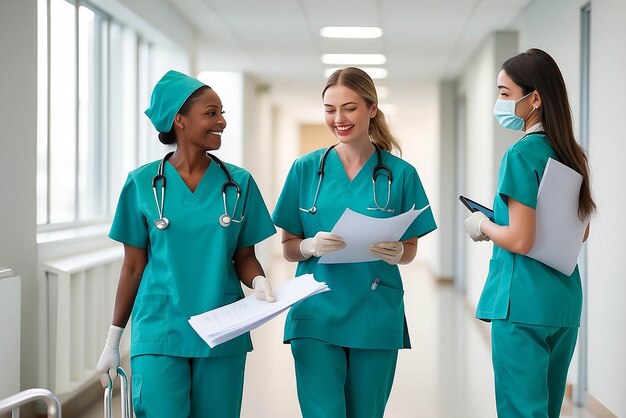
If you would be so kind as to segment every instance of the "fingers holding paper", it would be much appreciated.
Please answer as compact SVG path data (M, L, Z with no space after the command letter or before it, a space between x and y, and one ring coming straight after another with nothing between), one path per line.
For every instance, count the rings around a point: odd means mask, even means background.
M271 303L276 302L276 298L273 292L272 286L268 280L263 276L258 276L253 279L252 283L252 287L255 293L255 297L260 300L264 300Z
M402 242L396 241L394 242L382 242L370 245L368 248L373 255L390 264L398 264L400 261L404 252L404 246Z
M309 258L312 256L321 257L322 255L342 249L346 247L345 241L339 236L323 231L318 231L314 237L303 239L300 244L300 251L304 257Z

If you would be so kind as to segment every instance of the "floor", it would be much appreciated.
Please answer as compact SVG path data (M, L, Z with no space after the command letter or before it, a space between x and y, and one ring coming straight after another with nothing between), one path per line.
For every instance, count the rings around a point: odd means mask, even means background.
M438 418L487 418L496 417L490 354L488 325L475 319L464 301L456 294L451 286L437 285L426 269L416 264L402 267L405 286L405 305L413 349L400 352L394 385L384 418L407 418L411 417ZM285 315L281 315L252 333L255 349L247 359L242 418L300 418L295 385L293 362L288 345L282 345L282 332ZM292 266L278 261L268 274L276 283L278 277L289 278L293 273ZM596 418L590 412L565 403L561 417ZM101 403L84 413L83 418L103 417ZM114 417L119 417L118 399L114 409Z

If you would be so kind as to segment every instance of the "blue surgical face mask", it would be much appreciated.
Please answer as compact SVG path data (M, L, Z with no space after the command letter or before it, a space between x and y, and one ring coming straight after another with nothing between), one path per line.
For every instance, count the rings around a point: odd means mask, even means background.
M508 129L517 130L523 129L524 125L524 119L516 115L515 111L516 105L518 102L530 96L532 92L516 100L508 99L497 99L493 111L495 117L501 126Z

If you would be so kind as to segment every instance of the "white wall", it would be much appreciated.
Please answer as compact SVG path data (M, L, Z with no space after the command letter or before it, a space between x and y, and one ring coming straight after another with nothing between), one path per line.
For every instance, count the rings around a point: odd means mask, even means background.
M473 55L473 59L466 66L466 71L461 75L458 95L465 98L466 125L465 140L465 170L462 188L464 195L491 207L497 184L498 167L504 151L517 139L521 136L521 132L515 132L501 128L494 119L492 111L497 95L497 77L502 62L507 58L517 53L517 37L515 33L499 32L490 36ZM466 265L465 270L467 299L470 305L476 306L487 275L492 246L490 243L475 243L466 237L465 242Z
M0 134L0 190L0 264L13 269L16 275L22 276L22 323L21 384L23 388L32 387L37 384L37 305L28 302L37 299L37 250L35 240L36 228L36 144L37 74L37 1L2 1L0 17L0 49L3 55L3 63L0 67L0 90L3 98L0 102L0 124L3 128Z
M626 3L622 0L601 0L592 2L591 44L590 151L594 192L599 214L592 220L591 233L588 246L588 320L589 326L588 391L617 416L626 416L626 334L626 305L623 300L626 293L626 267L624 261L626 250L626 220L623 209L626 199L620 191L624 190L623 171L626 152L626 140L621 122L625 119L623 100L626 95L626 79L623 72L626 67L626 49L623 44L626 37Z

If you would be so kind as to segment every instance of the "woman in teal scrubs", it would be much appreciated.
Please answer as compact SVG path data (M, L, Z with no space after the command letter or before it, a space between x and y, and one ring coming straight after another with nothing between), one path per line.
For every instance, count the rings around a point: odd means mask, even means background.
M147 115L159 133L160 142L176 145L176 149L163 164L163 178L156 178L162 160L146 164L130 173L122 190L109 236L124 244L125 254L120 276L112 323L103 352L97 366L103 385L108 384L109 375L114 378L119 361L119 340L132 311L131 356L133 405L137 417L174 417L219 418L240 416L246 354L253 349L248 333L210 349L188 324L188 317L243 299L241 283L253 288L259 299L274 300L271 287L255 254L254 245L274 234L275 229L257 186L249 173L241 168L224 164L242 191L238 204L235 187L225 187L226 203L223 202L222 185L229 181L226 172L206 153L220 148L222 132L226 126L220 99L214 90L195 79L171 70L155 85ZM218 220L226 212L233 220L224 228Z
M418 238L434 230L436 226L430 208L423 212L410 226L400 241L379 243L371 246L370 250L379 260L371 262L335 264L318 264L321 255L343 248L345 244L341 238L328 233L346 209L373 217L389 217L429 205L427 198L415 168L388 151L400 147L389 131L382 113L379 109L374 83L366 73L356 68L346 68L335 72L329 79L322 93L327 125L340 142L331 149L317 150L296 160L292 166L273 214L274 223L282 229L283 252L286 259L298 263L297 274L313 273L317 280L326 282L331 290L304 300L292 306L286 321L284 341L290 343L294 358L300 407L304 418L381 418L393 383L398 349L410 347L404 312L403 287L397 264L408 264L415 257ZM391 187L384 172L377 177L374 196L372 177L379 158L375 147L380 147L382 161L390 170L392 177ZM318 172L322 156L328 151L322 176Z
M498 417L535 418L559 416L565 389L567 373L576 342L582 304L581 282L578 266L569 277L535 260L525 256L533 246L535 238L535 213L538 189L548 158L556 159L583 175L578 211L581 220L587 220L596 208L590 190L587 158L573 136L572 122L564 80L555 61L544 51L533 49L506 60L497 79L499 97L494 108L495 117L504 128L525 130L525 136L507 150L500 165L497 192L493 203L495 223L478 211L466 220L466 231L474 241L491 240L494 244L488 275L477 309L477 318L492 322L492 355L495 378Z

